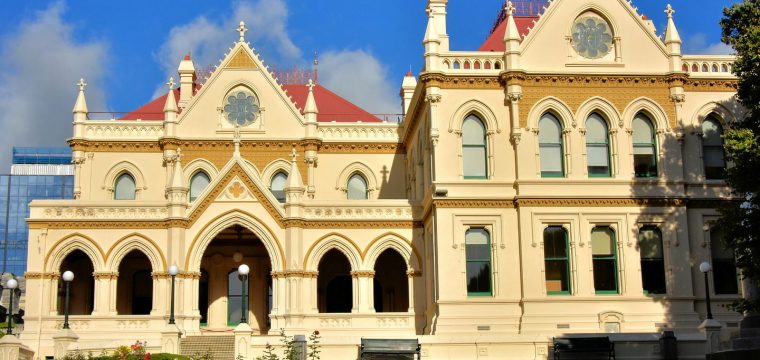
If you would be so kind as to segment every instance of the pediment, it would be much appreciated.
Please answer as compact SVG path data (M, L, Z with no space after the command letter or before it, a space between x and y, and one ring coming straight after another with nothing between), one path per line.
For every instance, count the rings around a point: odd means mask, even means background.
M666 47L649 24L627 0L560 0L551 2L544 12L521 43L521 65L525 70L533 72L553 72L564 68L579 73L667 73L669 69L668 57ZM610 41L602 47L609 51L603 54L591 53L580 50L577 45L581 43L577 27L580 19L596 18L604 30L602 35Z

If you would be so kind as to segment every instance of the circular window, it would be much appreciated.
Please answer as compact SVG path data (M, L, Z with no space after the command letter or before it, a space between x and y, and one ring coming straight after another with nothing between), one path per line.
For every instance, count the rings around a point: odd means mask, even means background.
M593 59L597 59L605 56L611 51L612 45L612 37L611 30L607 23L601 18L590 16L577 19L573 26L572 39L574 48L578 54L586 58Z
M259 108L258 101L254 95L243 91L237 91L230 94L224 107L226 118L231 124L243 127L249 125L255 121Z

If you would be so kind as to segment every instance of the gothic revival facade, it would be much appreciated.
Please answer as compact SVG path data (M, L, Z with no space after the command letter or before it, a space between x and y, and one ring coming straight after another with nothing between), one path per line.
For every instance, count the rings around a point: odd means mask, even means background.
M181 342L196 336L235 336L235 353L252 360L283 328L287 334L322 332L324 359L355 359L360 337L419 338L424 358L437 359L505 358L546 359L552 336L569 333L613 333L656 350L639 335L673 329L680 340L695 340L691 356L699 356L704 339L696 329L705 316L705 288L697 264L712 261L711 292L719 304L742 295L731 253L719 246L720 230L710 227L718 205L731 197L721 176L725 163L720 134L743 111L734 100L736 80L731 71L732 56L684 55L670 6L664 36L626 0L554 0L537 16L516 16L513 4L507 6L489 38L478 51L451 51L446 24L446 0L428 0L428 22L424 40L424 67L418 76L405 76L401 90L403 121L386 123L315 83L281 85L245 40L243 23L238 41L207 79L196 79L195 65L188 56L179 65L179 82L166 95L118 120L90 120L82 82L73 115L74 200L40 200L31 203L25 325L21 340L41 357L78 349L98 351L146 339L150 349L179 353ZM63 332L64 271L72 271L69 330ZM727 338L740 317L716 305L714 310ZM243 263L251 269L244 287L237 269ZM174 298L169 267L177 265ZM176 325L167 325L173 304Z

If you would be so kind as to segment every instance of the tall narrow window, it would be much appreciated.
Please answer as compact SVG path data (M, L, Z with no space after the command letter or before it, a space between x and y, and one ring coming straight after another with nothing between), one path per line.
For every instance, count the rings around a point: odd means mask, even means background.
M189 196L190 202L195 201L198 197L209 184L210 180L209 176L203 171L197 171L192 177L190 183Z
M713 273L713 283L715 294L738 294L738 279L734 253L733 249L725 247L722 240L724 235L721 230L715 227L710 229L711 250Z
M636 177L657 177L657 155L655 137L655 132L651 120L643 114L640 113L635 116L632 123L633 135L634 173Z
M545 264L546 286L546 290L548 294L570 294L571 290L570 281L570 268L568 238L566 230L560 226L550 226L545 229L543 234L544 242Z
M550 113L546 113L541 118L539 122L539 141L540 163L541 173L542 177L560 177L564 176L564 168L562 132L562 127L558 119Z
M489 232L485 229L481 228L470 228L465 235L466 268L467 284L467 291L469 296L488 296L492 295L491 271L491 259L490 236Z
M586 140L588 168L588 173L590 177L611 177L610 158L610 149L607 123L602 117L593 112L588 118L586 122Z
M487 153L485 128L482 121L476 115L469 115L464 121L462 127L462 146L464 179L484 179L488 177L487 164Z
M725 166L725 159L723 137L723 129L721 125L716 119L709 117L703 121L702 125L703 141L703 154L705 174L707 179L722 179Z
M284 189L287 181L287 176L284 172L280 171L275 174L272 178L270 185L270 189L272 193L275 197L280 203L284 203L286 200Z
M357 173L355 173L349 178L347 186L347 198L352 200L357 199L368 199L368 188L367 183L364 177Z
M647 294L666 294L666 282L662 234L659 228L654 226L645 226L639 230L639 247L641 259L641 269L643 290Z
M114 200L135 200L136 196L136 187L134 178L128 173L123 173L118 176L115 182L114 189Z
M595 289L597 294L603 294L618 293L617 255L616 250L615 232L610 226L597 226L592 229L591 236L593 264L594 282Z
M228 326L234 326L239 324L242 316L243 308L242 304L243 298L243 285L237 270L233 270L228 273L227 294L227 322Z

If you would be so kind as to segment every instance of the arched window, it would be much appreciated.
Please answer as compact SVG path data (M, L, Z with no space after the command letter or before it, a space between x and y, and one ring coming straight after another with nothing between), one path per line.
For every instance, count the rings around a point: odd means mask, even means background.
M647 294L666 294L666 284L662 234L659 228L655 226L645 226L639 232L639 246L641 261L641 269L643 290Z
M467 292L469 296L492 296L492 287L491 274L492 270L491 263L491 242L489 232L483 228L471 228L466 231L465 238L466 265L467 287Z
M711 117L709 117L702 122L703 144L703 156L705 175L707 179L722 179L725 166L724 144L722 136L723 134L723 129L719 121Z
M368 199L368 189L367 182L363 176L357 173L355 173L349 178L347 186L347 198L351 200L356 200L360 199L363 200Z
M633 135L634 173L636 177L657 177L657 154L654 128L651 121L645 114L638 113L632 121Z
M557 118L553 115L549 113L545 113L541 118L539 122L539 145L541 173L542 177L560 177L564 176L564 162L563 158L564 154L562 136L562 126Z
M560 226L549 226L544 229L543 237L544 241L546 292L551 295L558 294L570 294L571 290L570 277L570 257L568 236L566 230Z
M485 127L482 121L476 115L468 115L465 119L462 125L462 152L464 179L484 179L488 177L487 166L487 158L486 135Z
M618 273L617 256L615 234L614 230L608 226L597 226L592 229L591 236L593 265L594 283L594 287L597 294L614 294L618 293Z
M198 171L191 177L189 193L189 198L191 202L195 201L198 197L209 184L210 180L209 176L203 171Z
M287 179L287 174L281 171L279 171L272 177L270 185L270 189L272 193L275 197L280 203L284 203L286 200L284 189L286 185Z
M136 196L136 187L134 178L130 174L125 172L118 176L115 181L114 188L114 200L135 200Z
M588 168L588 174L592 177L611 177L610 156L610 149L607 123L602 117L593 112L588 118L586 122L586 140Z

